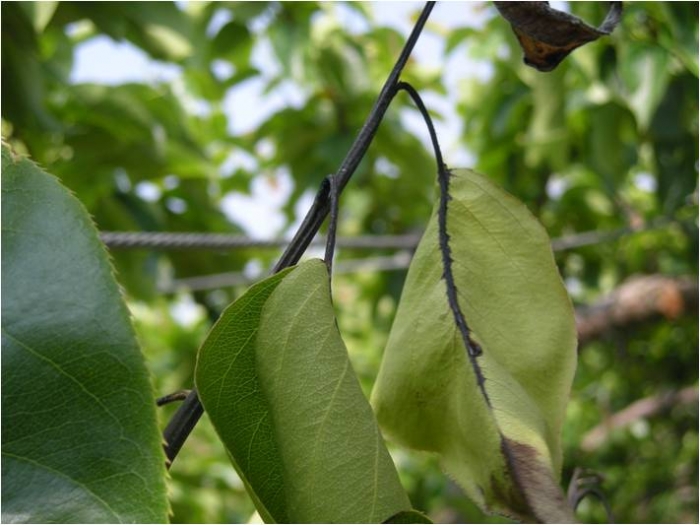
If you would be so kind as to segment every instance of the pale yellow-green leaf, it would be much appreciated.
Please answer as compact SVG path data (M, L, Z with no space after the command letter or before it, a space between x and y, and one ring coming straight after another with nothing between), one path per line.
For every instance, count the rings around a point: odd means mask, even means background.
M504 514L518 519L557 522L574 521L558 484L561 461L560 431L576 365L576 343L573 310L555 264L546 232L524 205L482 176L467 169L451 172L447 222L458 301L474 337L484 351L471 362L448 304L441 256L438 244L438 223L435 211L412 262L372 397L380 424L391 437L406 446L439 453L444 468L485 511ZM477 373L485 377L483 390L478 386Z

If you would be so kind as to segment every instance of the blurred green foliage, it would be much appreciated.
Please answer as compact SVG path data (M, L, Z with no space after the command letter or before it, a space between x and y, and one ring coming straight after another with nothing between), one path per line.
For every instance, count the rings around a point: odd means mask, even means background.
M288 223L294 219L294 202L337 168L369 110L404 41L396 29L376 25L367 3L344 5L363 21L364 29L348 32L339 21L338 6L323 3L225 2L160 3L6 2L2 3L2 131L4 138L61 178L87 206L101 230L240 232L221 210L221 201L228 193L248 194L256 180L274 181L279 169L287 169L295 183L285 210ZM555 238L580 231L636 226L642 230L621 239L557 253L557 262L576 304L589 304L635 274L698 275L698 3L626 3L622 22L612 35L578 49L549 75L526 68L509 26L488 3L481 7L488 16L483 26L447 30L432 22L428 29L445 41L443 56L435 56L435 65L459 55L488 64L490 76L463 78L455 108L463 122L463 146L475 156L476 166L525 202ZM607 417L641 398L698 384L698 325L693 314L675 321L665 320L614 332L583 347L564 434L564 483L578 466L603 474L603 487L618 522L698 522L698 408L684 405L611 433L602 445L589 453L579 447L583 436ZM191 386L196 350L220 309L243 290L235 288L162 296L155 285L162 279L240 270L253 259L266 268L276 256L268 251L182 252L142 251L112 252L160 395ZM423 142L406 131L399 114L409 107L408 97L398 96L342 199L341 235L404 233L422 229L433 200L434 160ZM171 469L170 488L174 522L247 522L254 509L205 416ZM333 284L340 328L366 392L372 385L406 272L338 274ZM70 77L77 45L100 35L130 43L158 62L172 67L177 80L107 85L72 83ZM484 517L440 472L433 457L393 450L401 476L415 506L438 521L503 522L500 518ZM268 98L282 85L291 83L303 94L304 104L283 107L252 131L232 135L223 109L226 95L250 79L264 80ZM445 93L445 71L424 69L411 60L404 75L422 92ZM250 63L254 48L269 45L279 73L265 76ZM606 3L571 3L571 11L594 24L604 19ZM580 520L604 522L603 506L591 499L580 505ZM174 313L192 298L199 305L192 322L184 322ZM157 199L144 200L136 189L144 181L160 189ZM233 152L254 160L251 164L226 162ZM165 407L160 414L163 427L175 407ZM344 250L340 258L360 257L362 253ZM659 228L645 229L644 224L665 220ZM214 64L226 64L225 74L216 74Z

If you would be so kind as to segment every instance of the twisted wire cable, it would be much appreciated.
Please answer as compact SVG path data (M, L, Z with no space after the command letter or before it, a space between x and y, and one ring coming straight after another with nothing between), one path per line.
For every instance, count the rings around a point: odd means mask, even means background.
M229 250L251 248L284 248L289 244L289 240L280 238L268 240L256 239L241 235L205 233L141 232L101 232L100 236L103 242L111 249L119 250L136 249L171 250L192 250L196 249L217 250ZM340 237L337 241L337 246L342 248L361 249L414 249L421 237L420 233L400 235L373 235L350 237ZM325 238L319 235L311 244L315 246L325 246Z
M149 249L162 251L173 250L230 250L250 248L273 249L286 247L290 241L284 238L272 239L256 239L242 235L189 232L120 232L102 231L99 235L107 247L114 250ZM552 247L554 251L559 251L611 241L633 233L665 227L674 222L664 219L660 219L639 227L629 226L606 231L597 230L578 233L552 239ZM420 232L397 235L367 235L348 237L339 237L336 243L339 248L376 250L377 249L410 250L415 249L422 235ZM325 245L325 237L318 236L311 242L311 246L320 247Z
M290 242L285 239L254 239L243 235L202 233L148 232L100 232L101 239L112 250L146 249L159 251L176 250L230 250L251 248L264 249L282 249ZM369 257L362 259L340 260L335 268L338 273L352 273L366 271L394 271L408 268L412 255L421 237L421 232L401 235L370 235L338 238L336 244L339 248L375 250L398 250L394 255ZM552 248L555 252L608 242L636 233L666 227L676 222L665 219L660 219L638 227L626 227L605 231L588 231L552 239ZM244 272L226 272L172 280L159 286L160 293L173 293L184 289L192 291L243 285L247 285L261 278L261 275L250 275ZM316 247L324 247L326 238L318 235L310 245Z

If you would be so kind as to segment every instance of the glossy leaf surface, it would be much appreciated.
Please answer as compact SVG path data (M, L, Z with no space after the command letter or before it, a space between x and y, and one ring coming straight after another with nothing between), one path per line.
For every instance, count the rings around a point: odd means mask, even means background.
M325 263L312 260L255 285L223 314L200 351L196 375L201 400L265 520L281 522L381 522L410 507L369 405L362 393L336 325Z
M106 253L84 208L52 177L27 160L16 157L4 144L2 148L2 457L2 522L167 522L164 457L148 375Z
M574 519L557 484L561 462L560 432L576 364L576 343L573 310L555 265L546 232L523 205L483 177L467 170L451 172L447 224L459 305L483 353L470 361L448 304L439 247L437 219L434 215L413 258L373 394L373 401L381 426L402 445L440 453L444 467L465 489L469 496L486 510L526 520L569 522ZM483 391L476 379L484 376Z

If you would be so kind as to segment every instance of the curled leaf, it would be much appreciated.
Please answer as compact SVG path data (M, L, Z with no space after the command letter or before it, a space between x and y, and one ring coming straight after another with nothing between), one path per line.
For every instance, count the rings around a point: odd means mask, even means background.
M439 453L444 468L485 512L495 512L525 521L570 522L575 520L558 484L561 461L561 428L576 365L576 332L572 306L555 265L548 236L525 206L483 177L465 169L450 174L447 214L447 231L453 261L452 268L459 306L472 330L471 335L482 351L480 355L469 355L447 299L447 287L438 242L438 226L435 213L414 255L371 399L382 428L401 445Z
M622 2L611 2L610 10L600 27L596 28L589 25L577 17L551 8L548 2L501 2L493 2L502 16L511 23L512 28L524 52L524 63L544 72L551 71L570 53L575 49L602 36L610 34L619 22L622 11Z
M326 266L321 260L311 260L259 282L228 308L214 327L200 351L196 371L196 381L202 403L224 443L260 514L266 522L296 523L378 523L410 509L410 503L403 489L372 412L354 373L335 321Z

